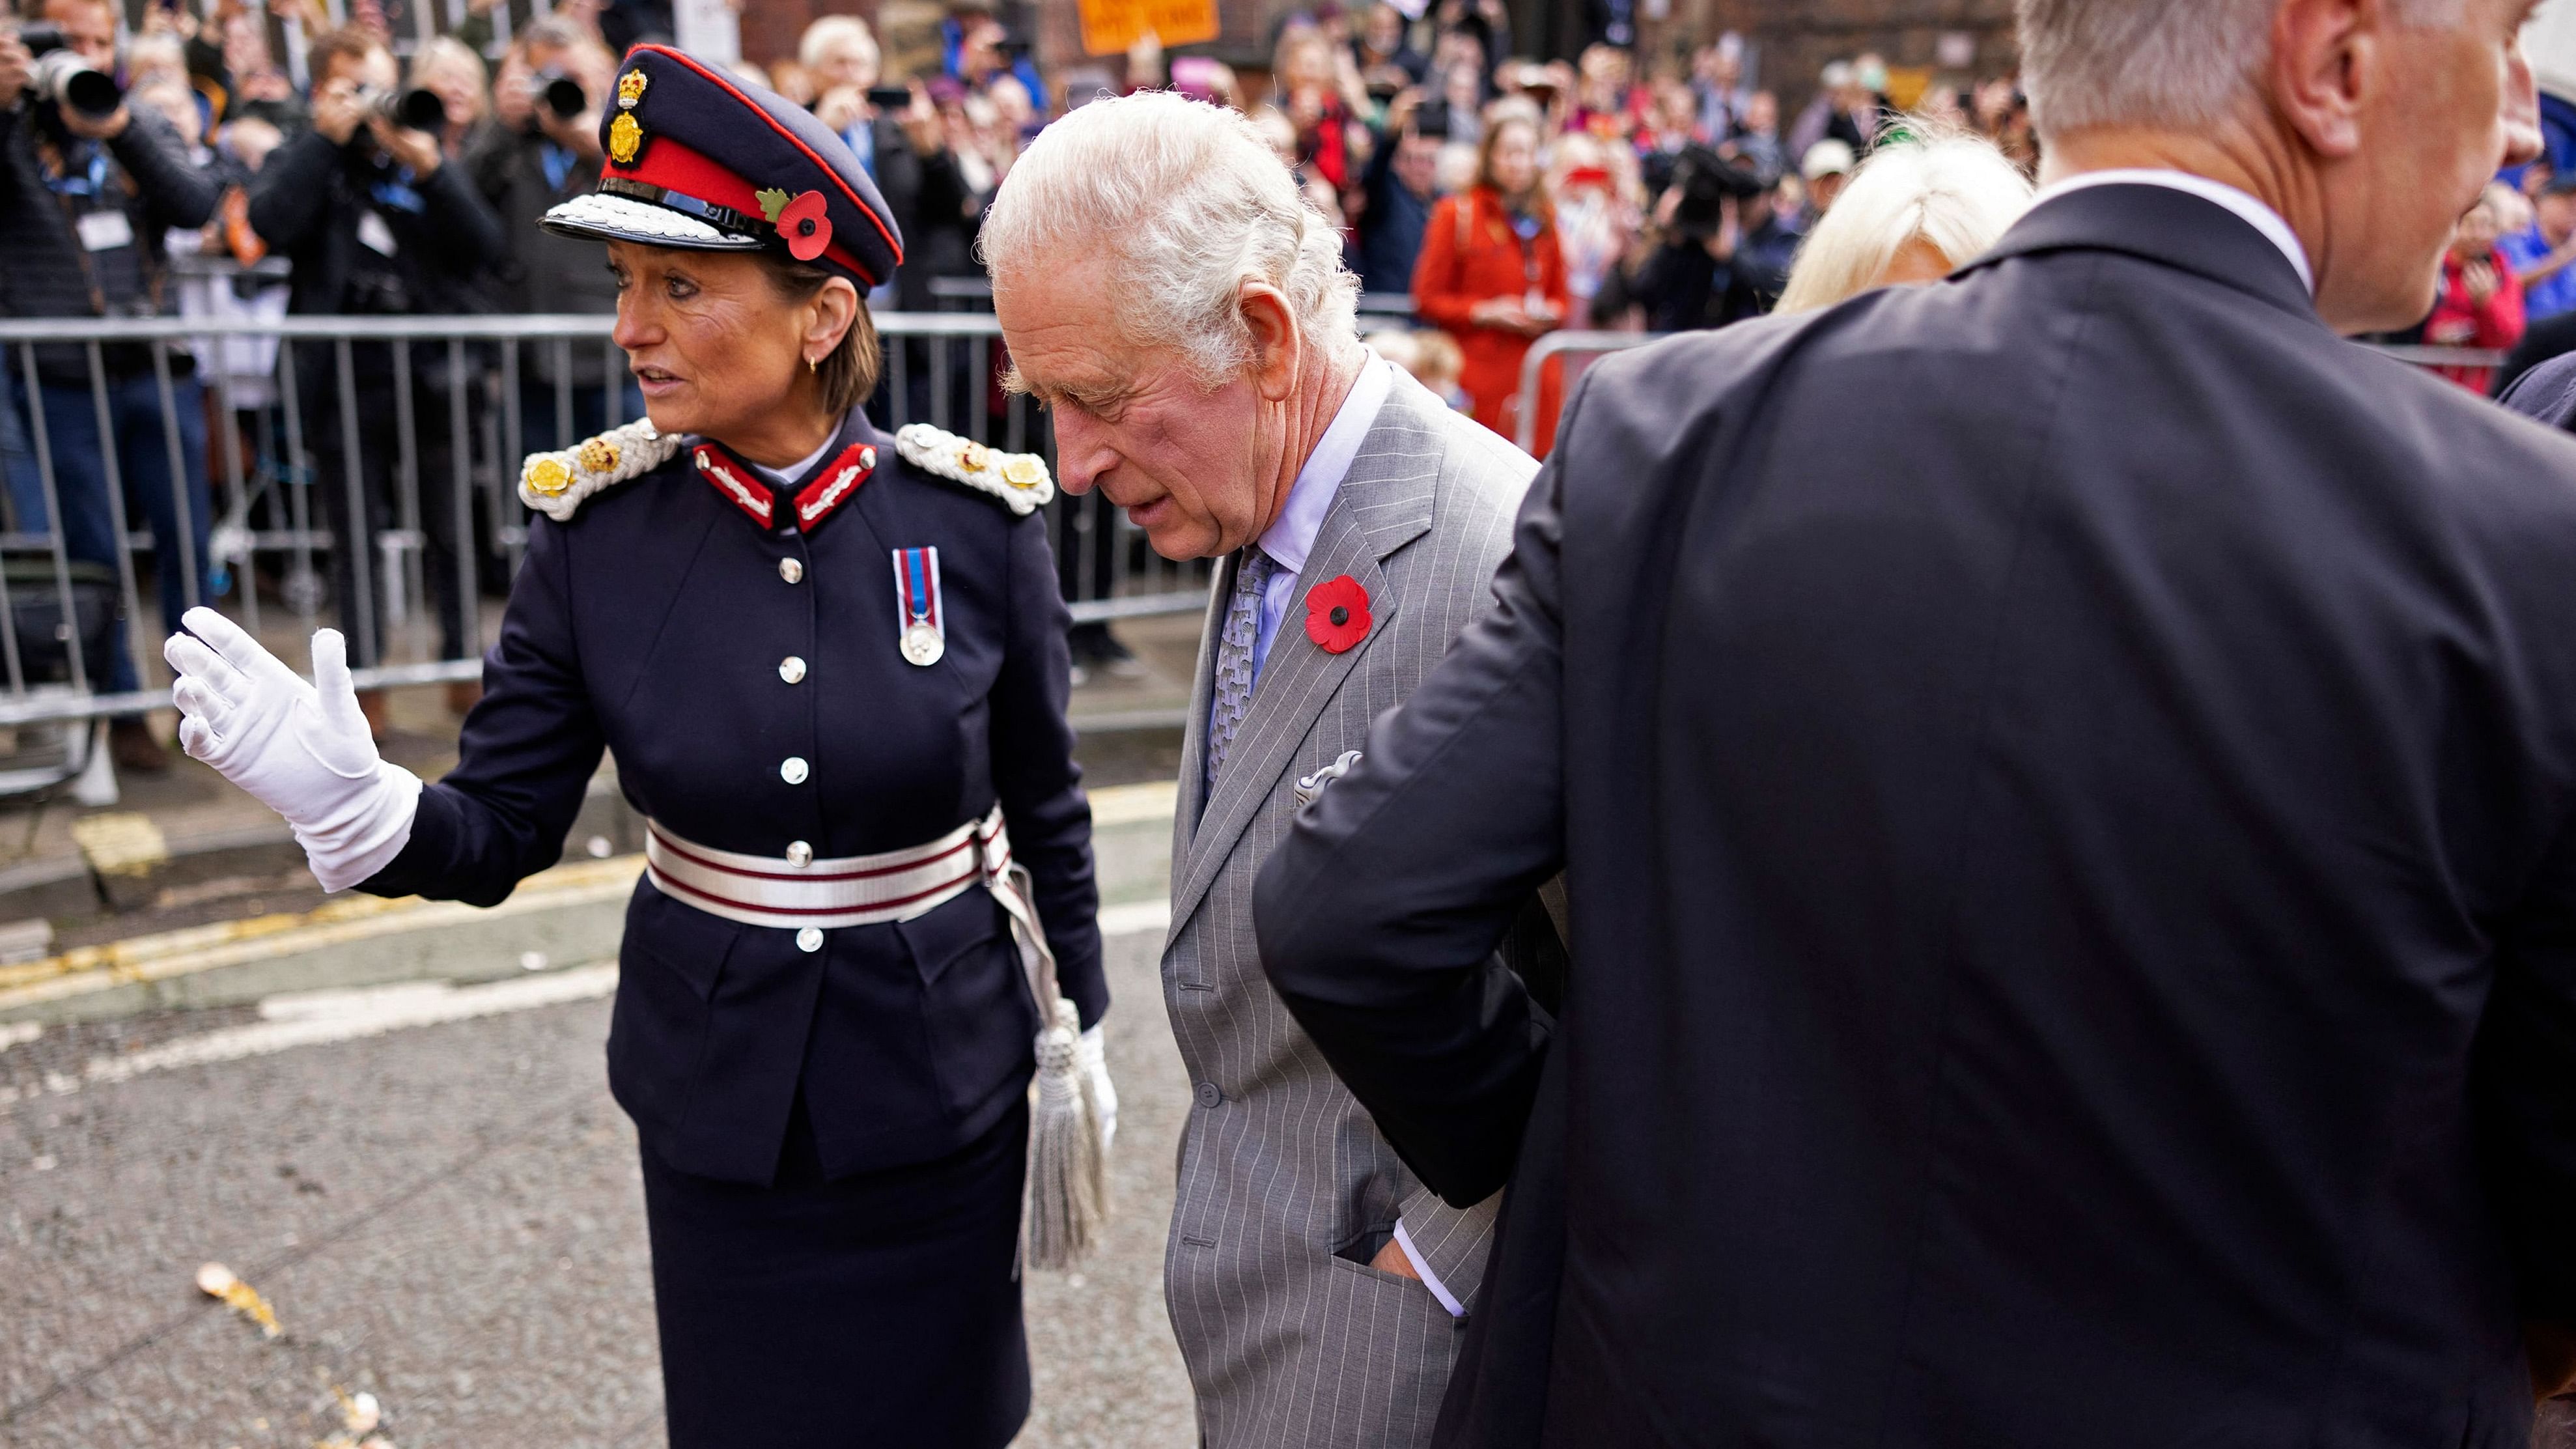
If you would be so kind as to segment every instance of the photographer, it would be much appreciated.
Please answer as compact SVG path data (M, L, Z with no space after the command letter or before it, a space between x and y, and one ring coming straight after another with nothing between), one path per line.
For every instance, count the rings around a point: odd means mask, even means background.
M106 0L49 0L45 24L0 35L0 314L18 317L152 317L164 315L171 290L162 242L168 229L202 227L219 204L219 181L189 163L183 143L157 111L126 105L117 87L116 14ZM109 486L111 464L150 524L164 627L173 629L185 608L205 601L209 507L204 474L204 414L199 383L185 348L172 348L169 405L180 443L175 477L158 378L148 345L104 344L106 429L103 433L86 347L64 344L37 348L37 386L32 397L17 357L8 358L9 397L32 433L41 421L49 450L65 550L72 559L115 566L119 547ZM146 772L167 769L167 758L139 715L111 725L111 751L119 767ZM31 466L11 469L10 501L21 531L48 530L42 475ZM123 631L114 636L111 677L91 687L119 693L141 688Z
M563 19L549 17L521 31L502 60L494 89L492 122L469 144L464 165L503 228L507 251L493 278L492 295L499 310L511 313L614 313L617 290L595 244L542 231L537 222L549 208L596 189L604 159L598 138L600 112L613 87L616 61L602 45ZM510 453L562 448L608 427L606 387L616 385L627 394L618 416L626 420L642 415L642 396L622 369L612 376L600 345L533 343L523 346L520 379L521 439ZM558 433L558 384L570 385L570 433Z
M1655 203L1652 227L1630 267L1611 273L1597 301L1597 316L1613 316L1631 306L1643 307L1647 330L1663 332L1716 328L1763 314L1778 300L1798 235L1776 211L1773 188L1740 165L1701 145L1686 147L1675 163L1672 181Z
M420 91L398 92L395 61L376 35L348 27L322 35L312 46L312 129L271 154L250 192L249 215L255 231L292 262L291 312L300 315L392 316L480 311L479 277L507 257L501 226L460 166L447 166L438 135L445 108ZM383 559L369 562L377 600L359 599L357 558L402 517L395 476L402 461L389 421L399 417L392 346L360 342L350 348L359 447L350 454L334 343L301 344L295 354L306 445L315 456L313 482L334 536L334 595L356 664L382 663ZM463 607L455 588L455 460L450 452L451 362L444 342L411 343L417 501L429 591L437 598L442 658L464 658ZM359 696L371 723L382 733L382 702L369 690ZM352 478L367 504L364 518L352 518ZM451 704L471 695L471 688L451 692Z
M980 208L962 176L926 89L882 83L880 51L872 33L857 17L834 15L815 20L800 38L799 57L820 89L812 109L817 119L846 140L876 185L905 244L906 263L871 302L904 311L936 310L929 282L939 274L964 275L975 272L968 253ZM926 386L927 375L916 366L909 374Z

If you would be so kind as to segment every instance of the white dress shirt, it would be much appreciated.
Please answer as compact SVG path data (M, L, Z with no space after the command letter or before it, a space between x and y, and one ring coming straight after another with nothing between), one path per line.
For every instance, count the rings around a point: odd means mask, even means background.
M2094 186L2125 184L2161 186L2195 195L2221 206L2240 217L2275 245L2292 265L2312 298L2317 286L2310 261L2301 240L2278 213L2256 197L2237 188L2184 171L2158 168L2121 168L2080 173L2042 188L2033 201L2035 206L2072 191Z

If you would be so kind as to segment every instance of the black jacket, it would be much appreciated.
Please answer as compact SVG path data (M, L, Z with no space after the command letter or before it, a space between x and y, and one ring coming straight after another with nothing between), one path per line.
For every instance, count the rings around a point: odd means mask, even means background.
M688 447L659 469L595 496L566 524L532 516L526 554L452 773L424 791L409 842L362 890L497 904L526 876L554 864L605 748L629 803L688 843L777 859L802 840L818 859L878 854L927 843L1001 804L1070 996L1087 1027L1106 1010L1086 801L1071 754L1066 623L1042 513L1016 518L994 499L913 471L854 408L837 447L874 445L878 470L810 532L764 530L691 466ZM800 951L795 931L722 920L645 880L629 905L608 1054L610 1085L650 1150L675 1170L727 1181L770 1182L800 1083L827 1177L929 1161L973 1143L1024 1097L1038 1020L995 899L976 888L910 921L828 930L821 951ZM899 654L894 550L937 549L946 653L927 668ZM787 655L809 666L794 683L778 672ZM781 778L787 757L808 762L810 777ZM781 578L784 558L801 561L800 582Z
M430 315L487 310L480 283L485 271L504 262L507 248L501 227L461 164L448 163L406 188L396 167L372 148L336 146L318 132L307 131L272 152L249 193L249 220L255 232L292 262L291 312L301 315L367 314ZM398 245L387 259L361 241L363 219L372 210ZM385 200L408 190L418 206Z
M222 190L218 177L190 163L182 141L161 116L142 106L129 109L130 123L116 139L103 143L80 141L59 130L47 106L25 104L0 112L0 314L14 317L151 316L176 303L160 285L166 262L162 239L167 229L202 226L215 212ZM89 156L104 156L102 200L59 196L49 187L39 145L49 139L77 181L87 184ZM122 210L132 239L124 246L87 252L79 239L75 216L97 206ZM49 381L77 384L87 382L85 349L69 345L39 349L39 371Z
M544 231L537 223L550 207L597 189L599 165L570 156L560 186L549 178L546 156L552 144L543 134L510 130L488 120L468 141L463 163L502 229L506 253L490 273L486 291L498 310L505 313L614 313L618 294L603 245L594 240L563 237ZM573 383L596 387L605 373L602 349L585 343L567 349ZM535 382L555 382L558 350L551 345L526 348L523 363Z
M2532 1412L2520 1320L2576 1320L2576 444L2330 334L2287 261L2251 227L2207 201L2163 188L2106 185L2046 202L1958 278L1604 358L1584 377L1497 584L1499 600L1274 854L1255 897L1263 959L1292 1009L1428 1184L1459 1203L1514 1182L1441 1434L1447 1444L1919 1446L2526 1446ZM1566 866L1575 961L1554 1023L1485 960L1521 891Z
M949 150L923 156L914 150L909 139L893 116L880 114L871 122L876 181L904 244L904 258L894 278L900 311L935 311L930 281L941 276L982 276L982 268L972 260L972 243L980 222L980 208Z

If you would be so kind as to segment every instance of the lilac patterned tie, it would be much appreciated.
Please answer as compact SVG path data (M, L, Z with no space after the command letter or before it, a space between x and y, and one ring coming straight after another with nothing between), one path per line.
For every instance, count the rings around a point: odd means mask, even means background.
M1228 751L1246 714L1254 689L1254 654L1264 593L1279 566L1264 552L1256 546L1245 548L1220 636L1213 676L1214 701L1206 751L1206 797L1211 796Z

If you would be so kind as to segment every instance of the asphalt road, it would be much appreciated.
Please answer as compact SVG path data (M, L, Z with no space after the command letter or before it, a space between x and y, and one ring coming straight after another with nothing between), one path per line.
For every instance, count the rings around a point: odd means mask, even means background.
M607 1001L595 998L115 1079L94 1065L257 1023L248 1009L54 1030L0 1052L0 1234L0 1446L310 1447L344 1426L339 1391L377 1396L384 1434L399 1448L661 1446L658 1373L634 1135L603 1086ZM1114 1168L1118 1212L1107 1248L1078 1275L1032 1275L1028 1300L1037 1391L1024 1446L1186 1446L1193 1442L1188 1392L1162 1306L1158 1270L1186 1084L1159 1004L1153 932L1113 938L1110 1052L1123 1108ZM265 1296L286 1332L277 1340L196 1290L196 1271L222 1261Z

